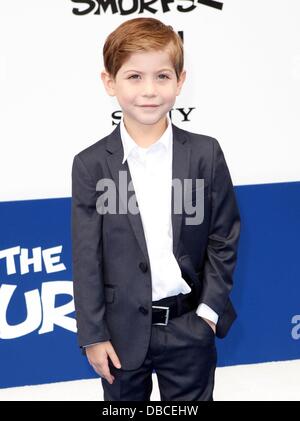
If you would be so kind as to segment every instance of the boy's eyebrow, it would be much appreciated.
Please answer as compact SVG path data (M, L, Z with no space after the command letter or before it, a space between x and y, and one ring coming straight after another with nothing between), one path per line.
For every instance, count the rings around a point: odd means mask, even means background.
M143 72L137 70L131 69L129 70L128 70L122 73L124 74L130 72L135 72L143 74ZM158 69L157 73L163 71L168 71L172 72L174 70L169 68L164 68L159 70Z

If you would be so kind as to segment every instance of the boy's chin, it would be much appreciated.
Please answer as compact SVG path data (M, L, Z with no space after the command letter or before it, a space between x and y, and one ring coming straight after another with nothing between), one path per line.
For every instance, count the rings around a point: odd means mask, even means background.
M167 117L167 113L158 115L153 113L153 115L150 115L150 112L149 115L144 115L140 116L140 115L133 118L134 121L139 124L149 125L153 125L156 124Z

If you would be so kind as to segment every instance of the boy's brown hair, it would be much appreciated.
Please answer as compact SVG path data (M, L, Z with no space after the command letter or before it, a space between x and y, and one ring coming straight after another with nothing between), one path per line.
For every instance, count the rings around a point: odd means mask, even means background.
M166 25L159 20L154 18L141 17L125 21L114 30L106 39L103 48L103 57L105 70L115 79L117 73L123 64L129 57L133 53L145 51L154 51L167 49L169 55L178 79L183 69L184 63L184 55L183 44L181 38L173 29L171 25Z

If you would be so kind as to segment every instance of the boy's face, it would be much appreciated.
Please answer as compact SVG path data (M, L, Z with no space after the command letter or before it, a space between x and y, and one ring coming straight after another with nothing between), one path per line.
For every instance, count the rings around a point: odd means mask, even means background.
M179 94L186 75L186 71L183 71L178 81L167 50L155 51L133 53L118 71L115 80L105 71L101 72L101 77L108 95L116 97L122 109L124 117L126 120L139 125L154 125L165 118L166 114L171 110Z

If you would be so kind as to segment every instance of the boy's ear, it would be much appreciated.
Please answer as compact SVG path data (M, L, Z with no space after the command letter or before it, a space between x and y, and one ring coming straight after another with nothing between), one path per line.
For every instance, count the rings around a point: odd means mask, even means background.
M115 96L115 92L114 85L115 87L115 82L112 76L104 70L101 73L101 78L104 85L106 91L108 95L113 96Z
M177 86L176 95L177 97L180 93L181 89L186 77L186 70L183 70L181 73L181 74L177 82Z

